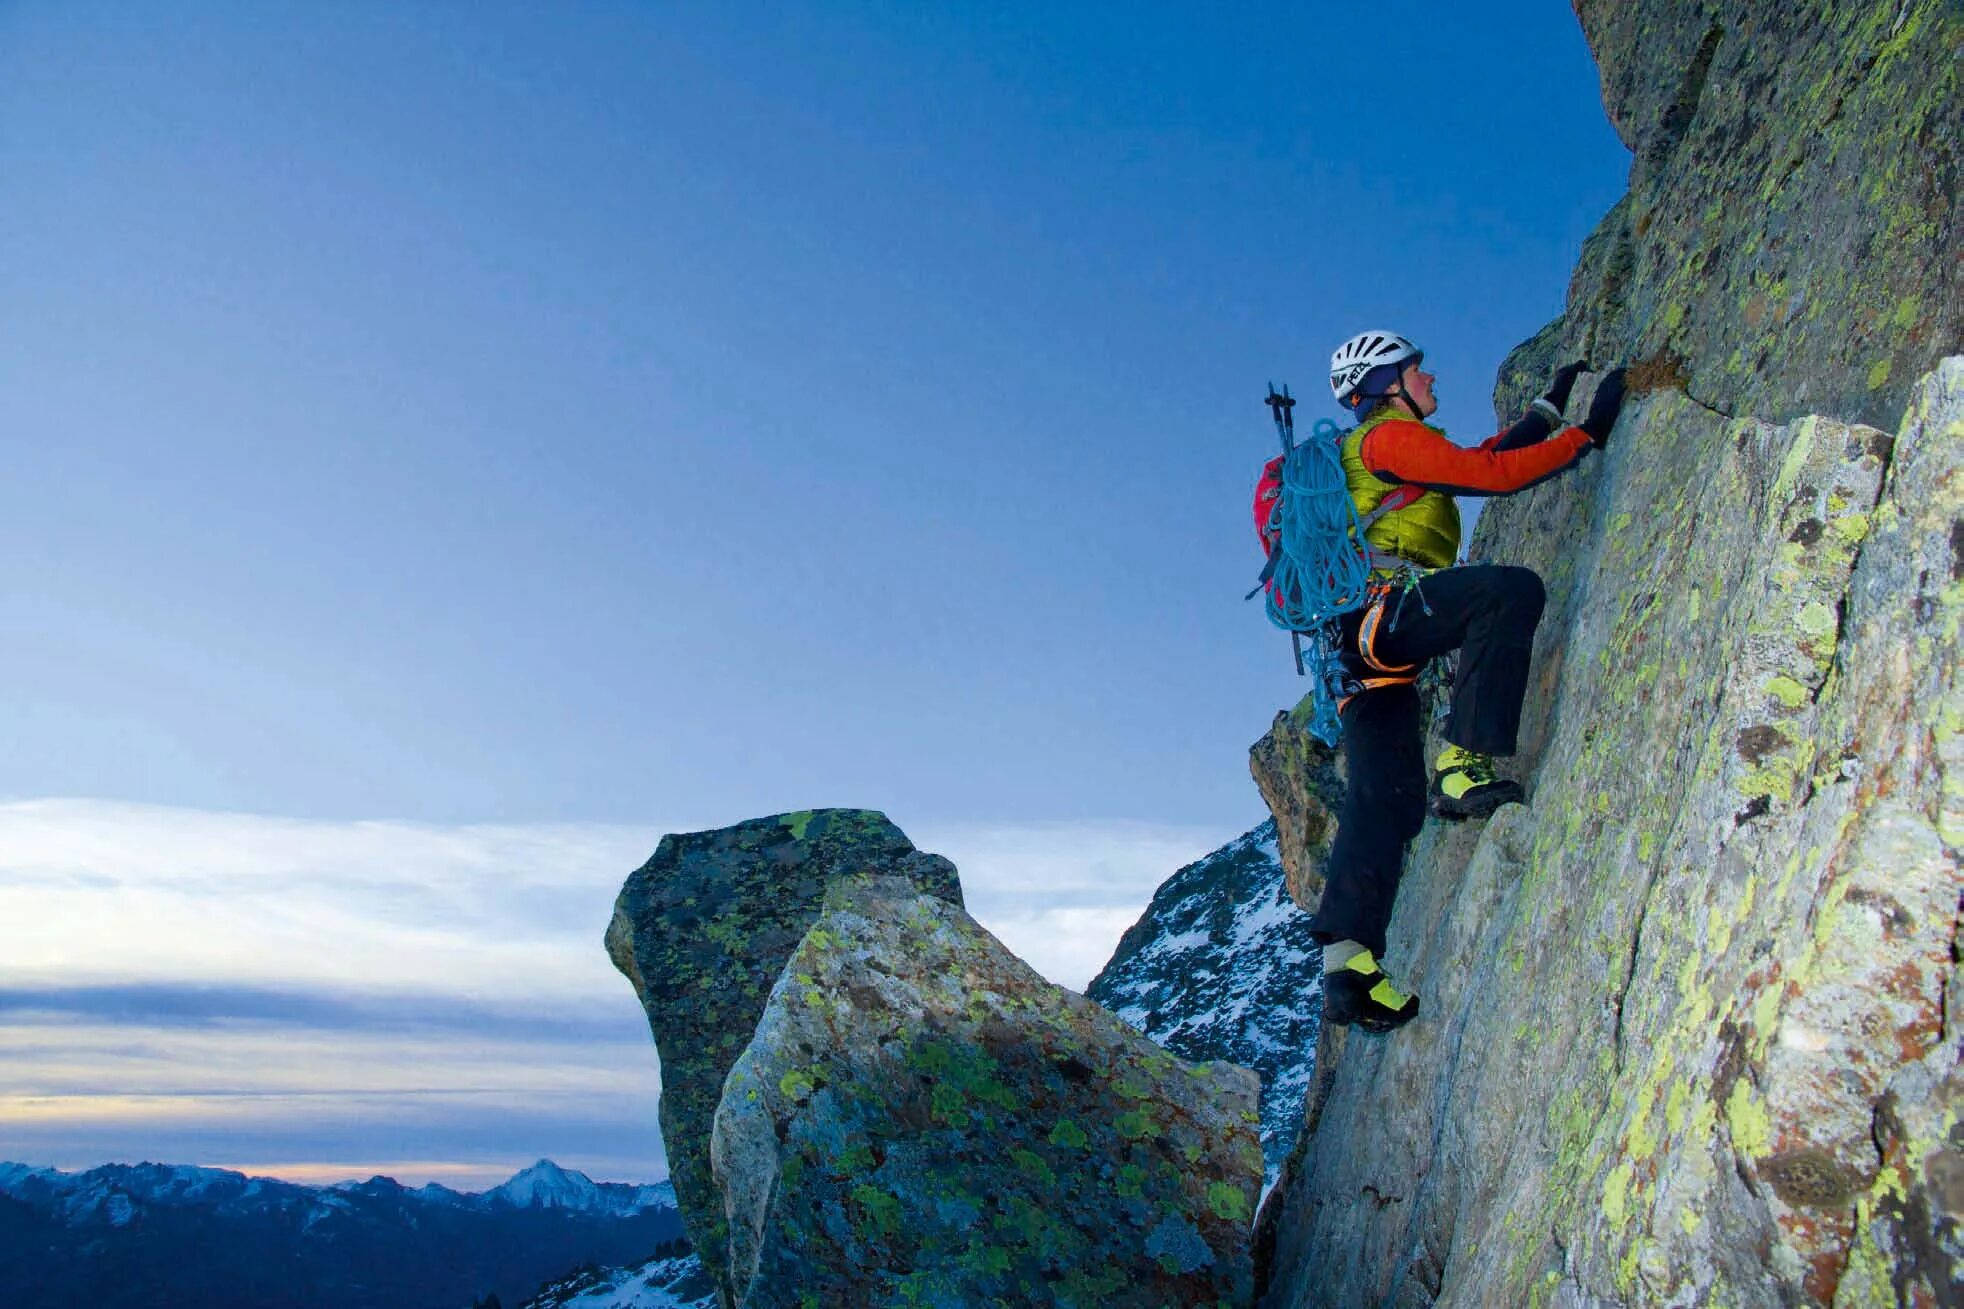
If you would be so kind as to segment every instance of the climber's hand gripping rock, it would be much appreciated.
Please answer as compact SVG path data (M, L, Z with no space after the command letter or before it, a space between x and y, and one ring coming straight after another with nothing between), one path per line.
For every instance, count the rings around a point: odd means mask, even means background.
M1625 393L1625 370L1619 366L1604 377L1593 396L1587 416L1579 425L1590 437L1597 448L1604 448L1620 413Z

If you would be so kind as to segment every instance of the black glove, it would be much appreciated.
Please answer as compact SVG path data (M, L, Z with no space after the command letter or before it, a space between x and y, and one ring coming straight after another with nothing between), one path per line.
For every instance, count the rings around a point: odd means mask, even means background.
M1558 411L1565 410L1578 375L1589 368L1588 360L1577 360L1558 369L1555 373L1548 389L1543 397Z
M1609 372L1602 380L1593 396L1587 416L1579 426L1588 433L1597 448L1603 447L1620 413L1625 394L1625 369L1619 367Z

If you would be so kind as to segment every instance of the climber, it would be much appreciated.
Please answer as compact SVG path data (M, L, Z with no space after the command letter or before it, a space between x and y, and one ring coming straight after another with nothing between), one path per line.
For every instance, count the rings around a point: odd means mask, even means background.
M1341 711L1348 782L1312 933L1323 946L1325 1020L1380 1032L1397 1028L1417 1015L1419 1000L1396 989L1379 968L1406 847L1421 827L1427 807L1419 700L1414 684L1426 660L1460 650L1445 747L1431 771L1430 809L1448 820L1486 817L1503 804L1523 802L1521 784L1499 776L1493 759L1514 753L1533 640L1545 598L1540 577L1525 567L1487 564L1456 566L1462 528L1454 495L1495 496L1524 490L1575 465L1590 450L1605 445L1623 401L1622 369L1606 374L1581 425L1564 426L1563 413L1584 361L1562 367L1520 420L1476 449L1458 446L1425 420L1437 410L1433 375L1422 370L1423 352L1397 333L1373 330L1346 340L1331 356L1331 383L1335 399L1362 421L1341 439L1347 485L1361 517L1402 488L1407 501L1374 521L1365 532L1376 562L1370 603L1337 621L1347 692Z

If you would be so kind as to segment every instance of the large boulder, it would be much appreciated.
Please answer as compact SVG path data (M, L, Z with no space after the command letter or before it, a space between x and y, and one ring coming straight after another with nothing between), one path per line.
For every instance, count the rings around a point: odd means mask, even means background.
M710 1181L709 1142L712 1119L728 1071L747 1042L786 960L818 915L827 887L842 875L878 873L900 877L921 891L959 905L961 893L954 865L937 855L920 852L882 813L831 808L756 819L722 829L665 836L648 862L626 880L606 933L607 953L632 984L649 1021L661 1061L660 1125L676 1195L691 1242L709 1268L722 1265L722 1209Z
M891 877L840 882L780 976L752 1041L732 1070L716 1115L712 1162L729 1226L725 1282L741 1309L845 1305L1240 1306L1251 1298L1248 1228L1262 1175L1254 1073L1228 1064L1186 1065L1088 1000L1046 982L954 905Z

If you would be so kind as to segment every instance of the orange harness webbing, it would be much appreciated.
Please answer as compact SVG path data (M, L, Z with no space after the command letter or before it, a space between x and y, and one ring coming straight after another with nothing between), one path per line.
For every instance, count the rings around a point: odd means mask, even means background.
M1383 621L1385 605L1396 587L1392 581L1381 581L1371 584L1368 604L1358 630L1357 639L1358 654L1366 665L1384 676L1359 678L1355 684L1358 690L1340 698L1338 702L1339 715L1356 694L1385 687L1412 684L1417 680L1420 664L1396 665L1387 664L1376 655L1375 644Z

